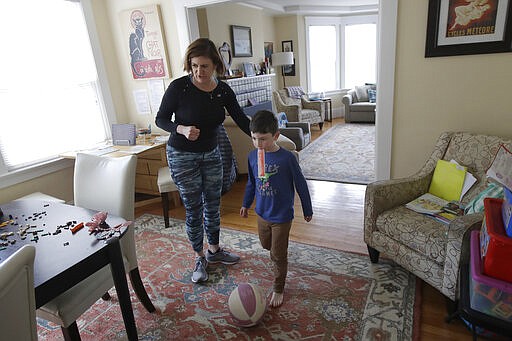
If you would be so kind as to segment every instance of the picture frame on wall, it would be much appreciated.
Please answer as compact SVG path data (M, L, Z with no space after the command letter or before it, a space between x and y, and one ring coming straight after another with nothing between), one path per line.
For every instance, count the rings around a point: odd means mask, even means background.
M285 40L287 41L282 41L282 52L293 52L293 41L291 40Z
M268 60L271 65L272 60L271 56L272 56L274 50L273 47L273 42L264 42L264 52L265 60Z
M235 25L231 25L231 36L233 51L233 57L252 57L252 49L251 32L251 28L249 27Z
M282 67L283 76L295 76L295 57L294 59L294 64L290 65L286 65ZM285 40L287 41L282 41L282 52L293 52L293 41L291 40Z
M431 57L508 52L512 51L512 0L429 0L425 57Z
M125 45L130 58L130 67L133 79L139 79L144 80L158 78L167 78L171 77L166 46L162 27L160 9L158 5L152 5L123 11L119 15L124 37L126 38Z

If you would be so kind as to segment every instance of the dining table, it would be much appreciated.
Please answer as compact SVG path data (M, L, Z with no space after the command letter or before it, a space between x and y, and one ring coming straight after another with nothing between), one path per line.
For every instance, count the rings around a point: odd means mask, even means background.
M88 222L94 222L93 218L98 211L61 203L27 199L8 202L0 205L0 263L13 254L24 245L29 244L35 246L36 252L34 263L34 282L36 309L44 305L105 266L110 264L114 285L119 299L119 303L128 339L133 341L138 339L136 326L119 241L132 226L125 226L126 220L120 217L108 214L101 232L95 231L89 231Z

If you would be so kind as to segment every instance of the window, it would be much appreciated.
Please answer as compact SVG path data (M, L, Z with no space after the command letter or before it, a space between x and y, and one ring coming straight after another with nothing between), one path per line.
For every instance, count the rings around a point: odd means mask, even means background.
M356 85L376 82L376 66L377 58L376 54L377 36L376 27L377 15L364 16L336 17L306 17L307 40L308 86L309 92L322 92L345 88L352 88Z
M55 159L60 154L65 151L89 148L109 137L109 124L105 110L89 35L80 3L60 0L26 0L24 1L2 1L0 8L3 17L0 23L3 51L0 55L0 65L4 66L0 80L0 120L2 128L0 132L0 175Z

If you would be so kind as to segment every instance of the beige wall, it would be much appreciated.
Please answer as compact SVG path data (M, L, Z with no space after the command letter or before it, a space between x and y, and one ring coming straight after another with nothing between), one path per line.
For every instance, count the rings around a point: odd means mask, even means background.
M511 138L512 132L509 122L512 110L512 97L510 93L512 74L512 54L507 53L429 58L424 58L428 0L420 1L400 1L398 9L397 44L395 80L395 87L391 173L393 178L409 175L418 170L429 155L440 133L444 131L467 131L501 136Z
M74 167L70 167L44 176L39 177L8 187L0 189L0 204L3 203L8 202L34 192L42 192L47 194L64 200L68 202L73 199L73 175Z
M242 63L247 62L258 64L264 62L264 40L273 38L273 24L269 24L269 18L261 10L237 4L220 4L206 8L209 38L219 47L226 41L233 48L231 40L231 25L245 26L251 28L252 46L252 57L233 57L232 62L231 69L238 69L243 72Z
M287 86L296 86L300 85L300 80L301 58L300 49L301 47L298 42L299 37L298 28L298 22L302 17L295 15L290 15L286 16L279 16L274 18L276 36L276 40L274 44L274 52L282 52L282 41L292 40L293 49L295 61L295 69L296 73L295 76L286 76L285 82ZM278 77L278 87L283 89L283 79L280 66L275 72Z

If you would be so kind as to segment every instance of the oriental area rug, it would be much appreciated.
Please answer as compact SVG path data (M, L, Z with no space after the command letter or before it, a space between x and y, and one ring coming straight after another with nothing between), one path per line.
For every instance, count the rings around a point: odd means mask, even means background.
M367 184L375 180L375 125L366 123L347 123L343 124L337 124L322 134L322 135L299 152L300 165L306 178L312 180L319 180L348 183Z
M140 340L377 340L415 340L419 331L419 310L417 306L420 300L416 277L384 258L377 264L371 264L368 256L291 242L289 246L289 271L284 295L285 301L281 307L268 309L260 323L253 327L245 328L234 325L227 308L227 300L232 290L240 283L254 283L270 294L272 286L272 273L268 252L261 247L257 235L221 228L221 245L241 255L241 262L231 266L212 264L208 266L209 280L202 284L194 284L190 281L194 259L184 228L184 221L171 219L169 228L165 230L162 216L145 214L135 221L136 245L141 275L149 295L157 311L149 314L131 291L132 304ZM108 301L99 300L76 322L83 340L127 340L115 290L110 289L112 299ZM38 340L62 340L61 328L38 318Z

